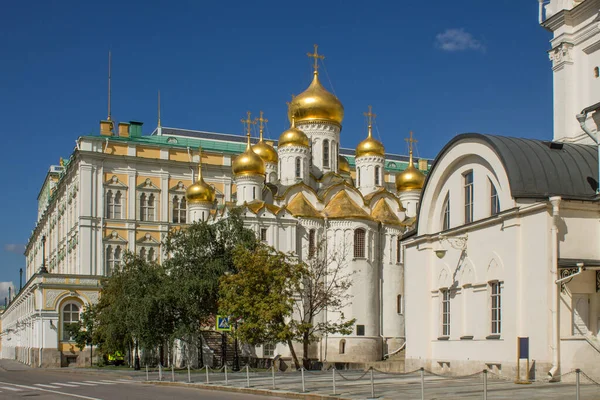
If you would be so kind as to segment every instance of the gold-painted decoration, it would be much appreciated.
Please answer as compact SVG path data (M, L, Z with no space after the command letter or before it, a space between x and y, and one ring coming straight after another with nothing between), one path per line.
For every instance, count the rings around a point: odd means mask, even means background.
M295 118L296 122L315 121L330 121L341 125L344 115L344 109L342 104L336 96L326 90L319 81L318 75L318 60L326 58L322 55L318 54L317 50L318 46L314 45L315 50L313 54L308 53L309 57L314 58L314 70L312 82L304 92L294 98L294 105L288 109L288 115L290 122Z
M345 190L340 190L328 203L322 213L329 218L339 219L344 218L348 218L371 219L370 215L351 199Z
M266 203L263 201L259 200L255 200L248 203L245 203L245 206L251 211L255 214L257 214L261 209L265 208L272 212L274 214L278 214L281 210L281 208L275 205Z
M204 181L202 174L202 150L199 146L199 154L198 177L196 182L188 187L186 191L186 199L188 204L209 203L213 203L215 200L215 189Z
M385 199L381 198L375 205L372 210L371 215L373 219L382 223L396 225L400 225L401 222L397 215L393 211Z
M423 188L425 180L425 175L421 171L414 167L413 154L413 143L418 142L413 137L413 133L411 130L409 139L405 139L409 144L409 163L406 169L396 175L396 189L400 192L415 190L420 190Z
M249 110L247 113L247 119L241 119L242 123L246 124L247 132L247 143L246 150L235 158L232 164L232 170L235 176L252 175L265 175L265 165L263 159L253 151L250 141L251 126L257 122L251 120L251 114Z
M340 173L350 174L351 170L349 162L345 156L339 155L338 158L338 169Z
M321 218L323 217L320 212L316 210L308 200L302 192L293 197L286 207L289 212L295 217Z
M385 156L385 149L382 143L372 137L372 123L377 114L372 114L372 106L368 105L368 112L363 114L368 118L368 136L364 141L360 142L356 149L355 156L356 158L364 156Z
M260 156L265 163L270 163L277 164L278 160L278 155L274 148L263 140L264 123L269 121L263 117L263 111L260 111L260 116L257 120L259 123L259 142L252 147L253 152Z
M285 131L281 134L278 143L278 148L289 146L297 146L309 148L309 139L306 134L295 126L295 118L292 116L291 127Z

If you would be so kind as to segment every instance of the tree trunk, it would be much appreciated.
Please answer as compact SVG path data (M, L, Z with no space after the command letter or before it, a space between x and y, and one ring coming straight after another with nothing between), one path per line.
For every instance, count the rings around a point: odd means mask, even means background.
M293 347L293 344L291 339L288 339L287 342L289 348L292 355L293 360L295 365L295 368L298 369L300 368L300 364L297 357L296 353Z
M305 369L310 369L309 352L309 333L304 331L303 336L303 342L302 340L303 346L303 365Z

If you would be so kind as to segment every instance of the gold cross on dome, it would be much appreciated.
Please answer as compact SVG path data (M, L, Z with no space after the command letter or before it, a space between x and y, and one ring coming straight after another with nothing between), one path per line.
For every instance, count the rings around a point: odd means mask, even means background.
M314 44L314 53L307 53L307 56L314 59L314 72L317 72L318 68L318 60L320 59L322 60L326 57L323 55L318 54L318 45L316 44Z
M246 125L246 130L247 130L246 134L249 138L251 135L251 126L254 124L256 124L256 121L253 121L251 118L251 112L249 111L247 111L247 119L241 119L241 122Z
M413 139L413 133L414 132L410 131L409 136L409 138L404 139L409 145L409 151L412 152L413 150L413 144L419 142L415 139Z
M376 118L377 115L373 113L372 112L372 107L370 104L368 107L368 112L362 114L364 114L367 118L369 127L370 126L372 126L372 122L374 118Z
M269 119L263 118L263 111L260 111L260 117L256 119L255 120L255 124L257 120L259 123L259 129L262 134L263 131L263 123L267 123Z

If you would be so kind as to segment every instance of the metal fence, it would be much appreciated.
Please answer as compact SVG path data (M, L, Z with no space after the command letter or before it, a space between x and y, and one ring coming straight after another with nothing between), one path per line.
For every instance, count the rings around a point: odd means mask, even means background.
M478 393L477 397L487 400L490 390L497 391L502 387L509 391L507 384L528 382L516 382L512 379L487 370L483 370L469 375L455 376L441 375L422 368L404 373L387 372L372 368L365 371L353 370L339 370L332 368L328 370L316 371L302 369L292 372L280 372L274 367L267 369L253 369L247 365L242 367L240 371L233 371L226 365L218 369L207 367L198 370L170 368L166 370L159 365L156 369L146 367L145 375L146 381L163 381L196 383L219 386L241 387L284 391L300 393L317 392L324 394L361 396L375 398L391 391L399 395L403 393L413 398L425 400L427 395L432 396L433 391L459 389L468 392L472 397ZM574 395L577 400L581 399L581 388L585 386L593 386L598 389L600 384L579 368L563 374L562 379L575 373L575 384L563 385L564 393L570 397ZM545 388L537 382L539 388ZM552 389L557 388L552 384Z

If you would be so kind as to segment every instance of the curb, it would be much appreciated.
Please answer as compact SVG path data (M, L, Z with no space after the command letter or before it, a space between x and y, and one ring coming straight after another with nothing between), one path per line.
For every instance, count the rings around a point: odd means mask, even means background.
M39 371L51 372L55 372L71 374L81 374L101 376L119 378L126 379L135 380L134 377L128 374L119 373L119 371L105 371L94 369L89 369L89 370L78 368L70 368L66 367L64 368L40 368Z
M319 400L350 400L343 397L337 396L306 393L300 393L284 391L277 391L265 389L258 389L216 385L210 385L198 383L168 382L144 381L141 383L165 386L170 386L189 387L210 390L229 392L243 393L275 397L280 397L292 399Z

